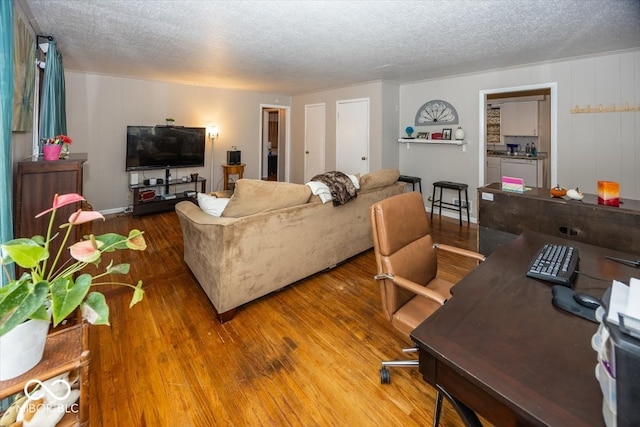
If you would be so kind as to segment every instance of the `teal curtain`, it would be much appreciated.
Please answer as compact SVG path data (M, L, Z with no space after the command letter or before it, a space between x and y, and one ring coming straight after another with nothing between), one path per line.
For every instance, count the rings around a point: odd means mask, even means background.
M0 0L0 174L1 178L0 183L0 241L4 242L13 238L12 201L12 132L13 88L13 0ZM7 281L3 271L0 271L0 285L4 285Z
M67 133L66 127L65 88L64 73L61 55L58 53L55 40L50 40L48 51L46 57L46 62L42 87L40 119L39 138L51 138L58 135Z

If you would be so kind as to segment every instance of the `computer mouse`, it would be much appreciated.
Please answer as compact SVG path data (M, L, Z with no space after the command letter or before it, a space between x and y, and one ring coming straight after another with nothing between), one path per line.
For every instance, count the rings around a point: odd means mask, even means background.
M576 302L581 305L588 308L596 309L603 304L600 299L594 296L584 293L576 293L572 296Z

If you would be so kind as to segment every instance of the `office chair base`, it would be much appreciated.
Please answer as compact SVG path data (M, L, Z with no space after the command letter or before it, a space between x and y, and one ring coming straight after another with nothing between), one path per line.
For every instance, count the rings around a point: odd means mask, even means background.
M396 360L394 361L382 361L382 367L380 370L380 376L381 384L388 384L391 382L390 378L390 374L387 367L419 367L419 360Z
M391 382L390 375L389 371L385 368L387 367L384 367L380 369L380 380L381 384L388 384Z

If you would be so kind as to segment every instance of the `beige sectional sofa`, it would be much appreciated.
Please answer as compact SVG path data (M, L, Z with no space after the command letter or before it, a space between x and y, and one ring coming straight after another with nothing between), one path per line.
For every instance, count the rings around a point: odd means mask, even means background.
M372 241L369 218L369 208L373 203L405 191L405 183L397 181L399 174L397 170L387 169L364 175L359 179L360 187L356 198L343 205L335 206L330 202L322 203L317 196L313 196L307 185L242 179L237 181L234 194L220 217L209 215L193 202L185 201L176 204L176 211L182 228L184 244L184 259L217 311L220 322L231 320L239 306L335 265L372 247Z

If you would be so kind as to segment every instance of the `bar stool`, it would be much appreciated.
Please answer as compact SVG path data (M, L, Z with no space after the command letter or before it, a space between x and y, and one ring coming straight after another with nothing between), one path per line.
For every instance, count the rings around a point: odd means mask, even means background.
M431 220L433 217L434 207L439 207L439 215L441 215L442 208L453 210L459 212L459 221L461 227L462 225L462 208L463 210L461 195L463 189L465 193L467 222L470 223L469 214L468 189L468 184L447 181L439 181L433 183L433 190L431 210ZM446 189L458 190L458 198L460 205L442 201L443 189ZM436 195L436 191L439 187L440 190L439 199L435 199Z
M404 175L400 175L398 179L398 181L409 183L412 183L412 188L414 192L415 190L415 184L418 183L420 192L422 195L421 182L421 178L419 177L410 176Z

